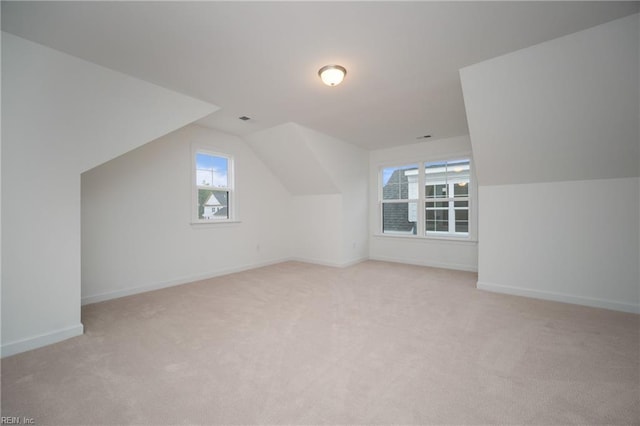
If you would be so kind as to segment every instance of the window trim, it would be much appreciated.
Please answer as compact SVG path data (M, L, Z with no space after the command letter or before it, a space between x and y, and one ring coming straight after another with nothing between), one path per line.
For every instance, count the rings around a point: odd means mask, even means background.
M213 225L222 224L239 223L236 206L237 206L237 193L235 183L235 163L233 155L213 150L207 147L192 145L191 154L191 171L189 176L190 180L191 196L191 218L190 223L193 225ZM197 154L203 154L227 159L227 187L218 189L228 192L227 208L228 210L228 217L223 219L200 219L198 209L198 189L210 189L214 190L218 188L208 188L200 186L196 183L197 169Z
M477 202L477 185L473 158L471 152L461 152L451 155L436 157L420 157L419 162L413 158L409 160L379 163L376 176L377 196L377 226L373 236L384 238L399 238L464 242L477 242L477 216L475 211ZM427 200L425 192L425 163L449 161L469 159L469 172L470 176L469 193L465 199L468 203L468 232L464 235L457 235L453 233L432 231L426 233L426 207L425 203L431 199ZM418 199L396 200L383 200L383 172L385 168L403 167L418 164ZM383 216L382 211L383 203L392 203L394 202L405 203L418 202L418 207L416 229L416 234L399 234L383 232Z

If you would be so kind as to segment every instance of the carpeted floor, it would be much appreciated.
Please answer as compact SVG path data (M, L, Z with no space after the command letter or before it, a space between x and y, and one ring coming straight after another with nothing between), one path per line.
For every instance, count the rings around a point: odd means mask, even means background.
M623 424L640 424L640 316L630 314L484 292L475 289L476 275L471 273L371 261L341 269L291 262L83 307L84 335L52 346L2 359L2 416L27 416L38 425L105 424Z

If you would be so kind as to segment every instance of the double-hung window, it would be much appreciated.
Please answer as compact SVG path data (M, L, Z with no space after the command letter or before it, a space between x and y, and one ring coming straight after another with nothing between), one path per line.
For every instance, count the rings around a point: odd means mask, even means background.
M387 235L413 235L451 237L469 237L471 165L468 158L453 160L430 162L383 168L380 177L380 196L381 232Z
M194 157L194 197L193 206L195 223L201 223L223 221L227 221L233 218L231 209L234 195L233 190L233 160L231 156L200 150L196 150Z

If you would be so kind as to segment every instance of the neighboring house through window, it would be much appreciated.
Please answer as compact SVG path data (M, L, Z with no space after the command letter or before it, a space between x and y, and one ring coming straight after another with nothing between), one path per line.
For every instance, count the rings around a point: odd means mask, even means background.
M418 188L417 179L419 166L416 164L382 169L382 175L382 231L386 234L417 234L417 222Z
M469 237L470 179L470 159L462 159L422 163L383 168L381 172L381 228L382 234Z
M233 212L231 210L233 194L233 161L231 156L200 150L196 150L194 157L195 167L194 178L195 182L194 189L195 196L194 207L194 218L196 223L230 220Z

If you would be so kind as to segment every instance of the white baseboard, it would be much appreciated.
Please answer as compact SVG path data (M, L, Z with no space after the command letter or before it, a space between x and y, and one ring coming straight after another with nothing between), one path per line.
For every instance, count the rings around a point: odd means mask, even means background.
M640 305L636 304L579 296L571 295L560 293L509 286L477 281L477 288L482 290L513 295L560 302L613 310L631 313L640 314Z
M109 300L132 295L189 283L253 269L280 263L291 260L291 257L274 260L236 267L227 268L202 274L187 276L167 281L108 292L92 295L81 297L81 304L85 305Z
M319 265L339 268L343 268L355 265L362 262L369 260L369 258L365 257L353 259L349 261L343 262L336 262L326 261L317 259L302 257L292 257L287 260Z
M74 337L78 336L83 334L83 324L78 324L73 326L53 331L52 332L35 336L8 343L2 345L1 350L1 356L2 358L31 350L52 344Z
M477 272L477 266L473 265L458 264L437 262L428 261L417 261L409 259L399 259L390 257L382 256L370 256L368 259L373 260L397 263L409 264L411 265L431 267L464 271L473 272Z
M146 292L189 283L244 271L272 265L288 261L297 261L333 267L348 267L367 260L367 258L361 258L342 263L327 262L314 259L294 257L285 258L236 267L224 269L203 274L187 276L172 280L124 289L81 297L81 304L84 305L95 303Z

